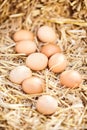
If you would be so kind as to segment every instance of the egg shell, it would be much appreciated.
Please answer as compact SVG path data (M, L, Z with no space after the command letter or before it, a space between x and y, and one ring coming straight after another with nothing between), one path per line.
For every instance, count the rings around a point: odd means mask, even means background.
M22 30L24 29L20 30L14 33L13 38L15 42L21 41L24 40L34 40L34 34L31 32L27 30Z
M48 60L47 56L41 53L37 52L35 53L33 53L28 56L26 60L26 65L33 70L40 71L38 70L42 70L46 68L48 61Z
M9 75L9 79L13 82L17 84L21 84L23 81L23 80L32 76L32 70L31 72L30 68L27 67L22 65L22 66L15 67L14 69L10 71Z
M16 44L15 49L16 52L19 53L23 53L27 55L28 55L36 51L37 47L35 43L35 42L28 40L25 40L17 42L19 44Z
M64 54L60 53L57 53L53 55L49 58L48 65L50 70L56 73L59 73L65 70L67 66L67 60Z
M45 87L45 83L44 80L38 77L34 76L31 77L26 79L25 79L22 84L22 88L25 93L32 94L42 93L43 92Z
M45 42L53 43L54 42L57 40L57 36L54 30L52 30L54 29L49 26L45 25L43 26L42 26L38 29L37 33L37 37L38 37L40 41Z
M49 95L43 95L39 97L37 101L36 106L37 111L45 115L49 115L55 113L57 109L58 104L56 99L53 97Z
M41 51L40 49L41 53L45 54L48 58L49 57L55 54L56 53L61 53L61 50L59 46L58 45L49 43L49 44L44 45L41 49Z
M82 81L82 77L81 77L80 73L74 70L67 70L63 72L62 73L60 76L60 83L65 86L71 88L76 88L80 86L78 85L80 85Z

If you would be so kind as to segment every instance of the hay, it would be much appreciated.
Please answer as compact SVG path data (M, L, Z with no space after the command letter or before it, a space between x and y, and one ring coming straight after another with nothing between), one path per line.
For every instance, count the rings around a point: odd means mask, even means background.
M12 0L0 0L0 130L71 130L87 130L87 0L72 0L74 1L66 0L31 0L33 1L27 0L18 0L20 1ZM41 72L33 72L33 75L38 75L46 80L46 89L44 93L52 95L57 99L58 104L58 108L55 114L49 116L45 116L37 112L35 107L36 99L43 94L32 95L28 95L23 92L20 85L15 84L10 82L8 78L10 70L17 66L25 64L26 56L21 54L16 54L14 50L15 44L11 37L14 32L22 28L33 31L35 35L39 26L45 24L51 26L55 29L58 37L58 42L59 46L63 49L64 53L67 57L69 64L67 69L74 69L79 71L82 75L83 81L80 87L76 89L70 89L60 86L59 79L59 75L53 73L46 69ZM37 46L39 44L36 38Z

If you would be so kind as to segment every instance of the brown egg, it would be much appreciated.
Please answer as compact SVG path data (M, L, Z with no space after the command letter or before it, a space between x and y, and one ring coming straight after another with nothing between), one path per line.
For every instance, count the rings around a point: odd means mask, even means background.
M50 44L44 45L41 49L41 53L43 53L48 57L49 57L55 54L56 53L60 53L61 51L60 47L58 45L49 43Z
M22 88L25 93L31 94L35 94L43 92L45 87L45 83L44 80L41 79L41 78L34 76L31 77L26 79L25 79L22 84Z
M27 30L22 30L24 29L17 31L13 36L14 41L19 42L17 41L28 40L34 40L34 36L33 33Z
M56 73L60 73L60 72L64 71L67 65L67 61L65 55L61 53L57 53L53 55L50 57L48 64L49 68L49 69Z
M47 65L48 61L48 60L47 56L41 53L35 52L37 53L33 53L28 56L26 60L26 65L33 70L37 70L36 71L45 69Z
M23 65L21 66L19 66L10 71L9 78L12 82L19 84L20 84L24 81L23 80L32 76L32 74L31 70L27 67Z
M19 44L16 44L15 49L17 53L23 53L27 55L36 51L37 47L35 43L35 42L28 40L25 40L17 42Z
M37 33L37 37L38 37L40 41L45 42L47 42L52 43L56 41L57 37L55 32L51 27L44 25L45 26L41 26L38 30Z
M67 70L63 72L62 73L60 76L60 83L65 86L70 88L74 88L79 87L80 83L81 85L82 79L82 78L80 74L78 74L80 73L74 70Z
M42 97L41 95L37 101L36 106L37 111L45 115L49 115L55 113L57 109L58 104L57 103L56 99L53 97L49 95L42 95Z

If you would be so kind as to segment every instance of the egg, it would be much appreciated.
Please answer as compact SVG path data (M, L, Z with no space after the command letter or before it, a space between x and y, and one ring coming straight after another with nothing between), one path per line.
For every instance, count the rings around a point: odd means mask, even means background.
M37 52L30 54L26 59L26 65L33 70L36 70L37 71L45 69L47 65L48 61L48 60L47 56L41 53Z
M36 44L35 43L35 42L28 40L25 40L17 42L18 44L15 45L15 51L18 53L23 53L27 55L29 55L31 53L35 52L37 48Z
M44 45L41 49L41 51L40 49L41 53L43 53L48 57L49 57L56 53L61 53L61 50L59 46L58 45L49 43L49 44Z
M41 95L37 101L36 106L37 111L45 115L49 115L55 113L57 109L58 104L56 99L53 97L49 95L42 95L42 97Z
M21 29L22 30L20 30L15 33L14 32L13 38L15 42L21 41L24 40L34 40L34 34L31 32L30 31Z
M44 80L38 77L34 76L31 77L26 79L25 79L22 84L22 88L25 93L32 94L42 93L43 92L45 87L45 83Z
M13 82L17 84L21 84L23 81L23 80L32 76L32 70L31 72L30 68L27 67L23 65L21 66L15 67L14 69L10 71L9 75L9 79Z
M47 42L52 43L56 41L57 40L57 36L54 30L52 30L54 29L49 26L45 25L43 26L42 26L38 29L37 34L38 39L43 42Z
M82 81L82 77L81 77L80 73L74 70L67 70L63 72L62 73L60 76L60 83L65 86L71 88L76 88L80 86L78 85L80 85Z
M57 54L52 55L49 59L48 63L49 69L55 73L59 73L65 70L67 66L67 60L64 54L60 53L55 53Z

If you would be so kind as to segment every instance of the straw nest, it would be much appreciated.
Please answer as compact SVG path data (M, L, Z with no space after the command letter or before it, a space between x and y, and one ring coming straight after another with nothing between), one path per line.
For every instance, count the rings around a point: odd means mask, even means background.
M30 0L4 0L0 0L0 130L71 130L87 130L87 0ZM58 106L56 113L50 116L45 116L37 112L35 106L36 99L42 94L34 95L29 95L22 92L20 84L19 86L9 81L9 71L15 67L21 65L25 64L26 55L24 55L15 53L14 48L15 44L11 37L14 32L22 28L33 31L35 35L37 30L40 26L45 24L51 26L56 30L58 43L62 49L67 58L69 63L67 69L74 69L79 71L82 75L83 81L79 88L75 89L71 89L60 86L59 81L59 74L55 74L50 72L46 69L41 72L33 72L33 75L37 75L43 77L46 82L46 90L43 94L49 94L54 96L57 100Z

